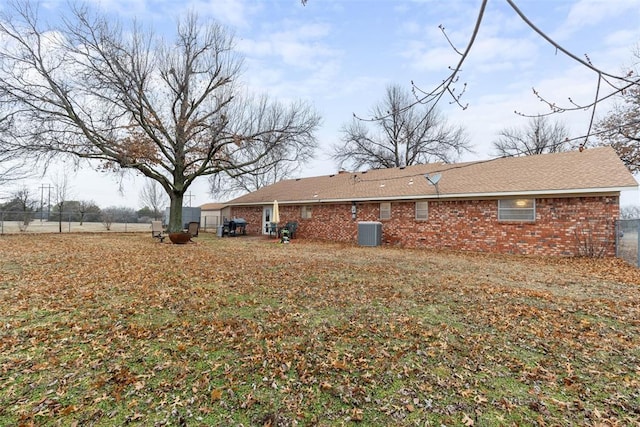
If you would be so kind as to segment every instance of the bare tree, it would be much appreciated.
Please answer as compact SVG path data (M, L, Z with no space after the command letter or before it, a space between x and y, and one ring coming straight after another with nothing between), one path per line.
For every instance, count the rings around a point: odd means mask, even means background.
M147 180L144 185L142 191L141 189L140 197L143 203L152 210L154 219L157 220L161 217L161 211L166 202L166 194L157 181L151 180Z
M259 163L275 150L290 151L285 147L316 146L314 134L320 119L309 104L302 103L286 106L261 97L241 96L239 77L243 61L233 51L233 38L227 29L213 21L201 22L192 14L178 21L174 43L169 43L136 25L125 29L105 15L94 15L85 7L74 7L58 28L46 28L39 23L37 11L28 1L14 0L4 9L14 15L2 17L0 24L0 114L9 125L3 144L24 155L38 156L45 161L56 155L95 160L114 170L131 169L159 183L170 199L169 230L182 230L182 207L184 194L197 178L223 172L248 173L265 166ZM262 150L250 150L258 145Z
M634 205L632 206L625 206L621 207L620 212L620 219L640 219L640 206Z
M11 127L11 123L10 119L0 114L0 184L11 182L29 177L32 174L25 159L20 156L15 150L11 150L9 147L2 143L2 138L4 137Z
M7 153L3 153L0 147L0 184L8 183L27 178L32 174L27 164L23 159L15 158Z
M307 146L299 146L297 147L284 147L273 151L258 162L254 170L246 172L230 170L221 172L209 178L210 190L211 194L217 196L218 199L229 198L253 191L275 183L283 179L290 178L313 156L313 151ZM250 150L261 150L260 146L256 146ZM286 149L290 150L286 152L282 152Z
M530 155L559 152L564 151L570 148L569 135L569 129L562 123L557 121L551 122L547 116L536 116L529 119L528 124L522 128L517 128L513 127L504 129L499 132L497 139L493 142L493 146L498 156L517 156Z
M22 171L24 166L24 162L16 162L15 153L4 146L1 143L3 137L12 126L11 119L0 114L0 184L8 182L20 177L23 173ZM2 94L0 90L0 100L2 96Z
M602 119L596 124L596 128L600 144L611 145L631 172L640 172L640 84L620 93L619 92L618 97L619 102L615 103L611 111ZM636 50L634 54L637 63L640 59L640 45ZM636 70L635 75L639 74Z
M28 188L23 186L23 187L12 194L10 205L10 209L17 214L15 218L18 222L19 230L25 232L32 221L35 210L37 204Z
M69 214L69 219L73 221L78 221L81 227L86 219L89 222L97 220L100 213L100 209L95 202L86 200L67 200L64 204L65 211Z
M635 93L635 97L631 94L624 94L625 101L623 105L618 104L614 108L606 117L597 123L596 128L598 132L599 144L611 145L631 172L635 173L640 171L640 86L633 91L629 91Z
M354 117L353 121L343 127L342 145L334 145L333 158L341 167L346 164L358 169L362 167L379 168L399 167L435 161L451 162L460 156L462 152L469 149L469 144L463 128L459 126L449 125L444 117L433 106L416 104L409 108L404 107L411 104L411 94L398 85L392 85L387 87L384 99L372 109L373 121L364 121Z
M101 210L101 216L102 222L106 230L109 231L111 230L111 227L117 215L117 208L113 207L108 207L106 208Z

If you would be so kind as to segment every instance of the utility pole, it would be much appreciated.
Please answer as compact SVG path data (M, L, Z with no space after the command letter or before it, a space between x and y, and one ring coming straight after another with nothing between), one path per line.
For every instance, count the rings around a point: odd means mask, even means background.
M43 218L43 210L44 190L47 189L48 191L48 211L47 220L49 219L50 203L50 192L53 187L49 184L45 185L44 184L40 186L41 191L40 212L40 222L42 222Z
M186 198L188 198L188 206L191 207L191 202L192 198L195 198L194 194L193 196L190 190L189 193L184 196Z

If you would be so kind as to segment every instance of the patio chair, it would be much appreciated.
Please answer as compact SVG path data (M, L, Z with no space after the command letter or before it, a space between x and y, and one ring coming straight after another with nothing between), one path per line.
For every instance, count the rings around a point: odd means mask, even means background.
M189 222L188 225L188 231L192 236L193 237L197 237L199 232L199 226L200 226L199 222Z
M285 227L286 227L289 232L289 236L291 239L295 238L296 230L297 232L298 222L294 221L291 222L288 222Z
M162 243L165 238L168 236L164 234L163 226L161 221L151 221L152 235L153 238L156 238Z

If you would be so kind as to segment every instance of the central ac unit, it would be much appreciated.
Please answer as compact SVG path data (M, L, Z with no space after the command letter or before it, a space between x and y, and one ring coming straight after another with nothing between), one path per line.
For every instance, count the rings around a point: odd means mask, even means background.
M370 221L372 222L358 222L358 244L361 246L380 246L382 242L382 223L380 222Z

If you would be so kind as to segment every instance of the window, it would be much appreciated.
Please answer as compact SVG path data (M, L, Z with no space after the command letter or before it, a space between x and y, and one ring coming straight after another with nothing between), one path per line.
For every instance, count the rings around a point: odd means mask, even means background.
M303 219L311 219L312 217L312 206L302 206L301 217Z
M498 201L498 221L535 221L535 199L503 199Z
M428 218L428 202L424 201L422 202L416 202L415 205L415 216L416 220L427 220Z
M390 202L386 202L384 203L380 203L380 219L390 219L391 217L391 204Z

